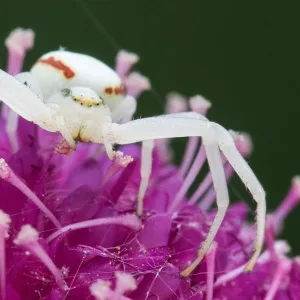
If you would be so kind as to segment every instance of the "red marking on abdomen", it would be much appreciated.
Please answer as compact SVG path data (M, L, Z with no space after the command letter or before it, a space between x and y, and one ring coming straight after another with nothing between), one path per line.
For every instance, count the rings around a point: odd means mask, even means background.
M121 86L115 88L115 94L118 95L126 93L125 92L124 86L123 85L119 85Z
M69 79L75 76L75 74L70 67L66 66L64 63L59 60L57 60L52 56L48 57L50 58L42 59L38 60L38 62L46 64L51 66L63 72L63 75L68 79Z
M105 89L105 93L111 95L113 92L113 88L112 87L108 87L106 88Z

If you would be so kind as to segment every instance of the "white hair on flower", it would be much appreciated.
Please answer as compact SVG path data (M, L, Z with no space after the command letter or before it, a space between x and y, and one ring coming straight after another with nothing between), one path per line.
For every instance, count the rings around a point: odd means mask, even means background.
M126 96L124 82L129 81L139 82L146 88L150 86L149 82L139 74L135 73L129 78L122 78L113 70L102 62L90 56L62 50L58 50L43 55L36 63L29 72L19 74L13 77L0 69L0 99L19 115L46 130L52 132L60 132L64 139L63 150L68 145L75 150L77 142L91 142L103 144L110 160L114 159L116 154L112 147L116 144L121 145L142 142L141 169L141 181L139 189L137 204L137 213L139 217L143 212L143 200L148 184L152 166L152 152L155 139L165 139L179 137L202 137L203 157L207 158L211 173L215 190L218 209L208 234L200 248L197 257L186 269L181 272L181 276L188 276L200 262L208 251L224 218L229 202L229 198L223 164L220 152L221 151L249 190L257 203L257 232L254 252L246 267L246 271L252 269L262 249L264 237L266 208L265 193L261 185L253 172L237 149L234 141L230 133L218 124L210 121L204 116L196 112L181 112L146 118L131 120L136 109L136 100L131 96ZM123 52L119 54L128 58L128 64L137 61L138 57L129 53ZM177 197L171 205L169 212L174 212L181 197ZM132 88L136 95L140 93L133 84ZM123 67L121 74L126 73L128 67ZM197 103L190 103L197 107Z

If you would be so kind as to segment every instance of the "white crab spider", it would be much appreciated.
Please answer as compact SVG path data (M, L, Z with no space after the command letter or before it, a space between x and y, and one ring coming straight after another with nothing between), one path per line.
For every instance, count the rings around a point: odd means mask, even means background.
M60 132L70 146L75 149L77 141L103 143L107 154L110 159L114 158L113 144L123 145L142 141L141 182L138 195L137 214L141 216L143 199L147 188L152 164L152 151L155 139L197 136L201 136L205 149L215 188L218 210L206 239L202 244L199 250L197 259L187 268L181 272L181 276L188 276L202 259L209 249L225 215L229 202L229 198L220 149L252 194L257 203L257 232L255 244L255 250L245 269L250 271L254 266L263 246L266 208L265 192L251 169L237 150L230 133L217 123L211 122L202 115L192 112L165 115L135 120L131 121L136 105L135 99L125 96L121 80L113 70L98 60L89 56L65 51L55 51L44 55L33 67L29 73L21 73L15 78L0 70L0 99L18 114L27 120L31 121L50 132Z

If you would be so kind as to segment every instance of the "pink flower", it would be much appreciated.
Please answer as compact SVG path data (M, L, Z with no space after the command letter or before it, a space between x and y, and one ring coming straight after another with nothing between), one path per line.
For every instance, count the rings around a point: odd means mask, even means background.
M281 231L285 217L300 200L300 180L296 177L286 198L276 211L268 216L266 239L267 247L259 259L252 273L243 273L244 266L251 254L255 230L254 224L247 222L248 208L244 202L231 205L214 243L206 257L188 277L181 278L180 273L195 257L215 212L212 207L215 197L210 172L204 178L199 187L190 197L186 195L205 161L203 150L195 155L199 138L190 138L183 158L179 168L172 164L172 155L169 140L157 141L153 157L153 170L144 203L144 213L141 219L134 216L140 178L140 149L138 145L123 146L121 151L129 156L124 158L120 151L115 161L110 162L100 145L90 144L80 144L70 157L56 153L57 137L15 115L8 109L4 107L0 121L0 273L0 288L2 299L46 299L50 300L93 299L109 300L130 299L166 300L189 299L263 299L267 300L300 299L300 259L288 257L289 247L285 241L275 241L276 235ZM139 57L123 51L118 54L116 70L123 79L129 93L136 96L150 87L149 80L129 71ZM11 34L6 43L9 51L9 71L15 74L20 72L25 51L33 45L33 32L19 29ZM187 111L187 100L182 96L173 93L168 99L167 112ZM252 147L249 135L232 133L239 151L245 156L250 154ZM190 98L190 109L205 115L211 104L201 96ZM228 181L233 174L231 167L225 159L224 166Z

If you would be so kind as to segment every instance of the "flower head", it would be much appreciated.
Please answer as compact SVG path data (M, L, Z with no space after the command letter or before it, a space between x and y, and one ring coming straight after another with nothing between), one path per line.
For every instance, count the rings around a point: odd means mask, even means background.
M0 191L0 288L2 299L80 299L123 300L130 299L188 299L193 300L208 299L300 299L300 259L288 257L289 247L285 241L276 241L276 236L282 228L284 220L288 213L300 200L299 177L294 179L290 192L276 211L268 216L266 239L267 248L259 258L253 272L244 274L244 267L251 254L255 232L254 225L247 221L248 207L242 202L231 205L213 244L205 258L190 275L182 278L179 273L190 265L206 235L215 211L213 207L215 196L210 172L206 175L197 189L190 197L186 195L205 161L205 152L199 146L199 138L190 138L180 167L172 165L172 153L169 139L156 142L153 158L153 170L145 197L143 215L139 219L135 214L136 202L140 180L140 147L136 145L123 146L113 162L109 161L101 145L89 144L79 144L78 149L68 156L57 153L57 136L46 132L21 118L13 116L10 110L5 107L0 120ZM127 89L135 97L150 86L148 79L137 73L128 74L131 66L139 60L137 55L123 51L118 54L116 70L124 80ZM17 45L6 42L9 50L24 54L31 44L24 42L30 34L19 29L10 35ZM167 112L187 111L187 101L182 95L172 94L168 98ZM232 133L237 147L243 156L249 155L252 149L250 137L244 134ZM212 104L199 95L190 99L189 104L191 110L205 114ZM224 158L223 162L227 181L233 174L233 169ZM14 71L20 72L22 56L18 55L14 58Z

